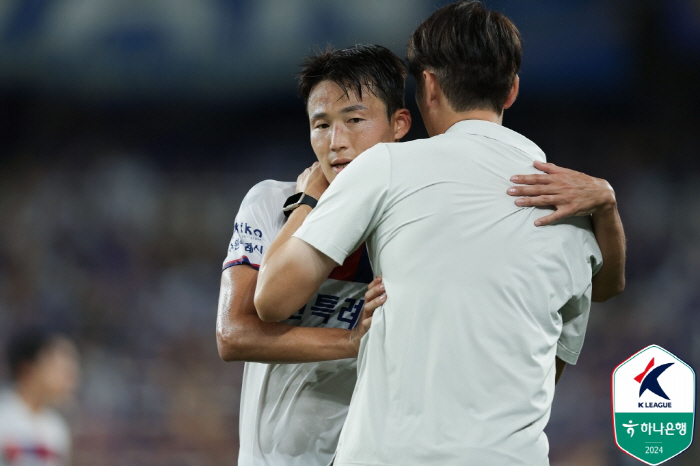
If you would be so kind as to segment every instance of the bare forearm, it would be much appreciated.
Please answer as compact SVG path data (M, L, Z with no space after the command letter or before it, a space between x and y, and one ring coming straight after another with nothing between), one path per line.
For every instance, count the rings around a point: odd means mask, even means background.
M567 363L562 360L558 357L555 357L555 386L559 381L566 367Z
M280 246L279 250L265 259L260 269L254 297L254 307L262 320L268 322L276 322L287 318L308 301L336 265L331 259L298 238L291 238L286 243Z
M222 273L216 328L217 345L220 357L227 361L241 360L245 361L294 363L337 359L356 357L358 348L349 330L330 328L304 328L277 322L264 322L259 318L255 308L253 297L259 272L250 267L243 265L229 268Z
M263 322L256 316L247 316L237 320L236 324L225 330L217 332L217 338L221 358L227 361L247 361L271 363L299 363L351 358L357 356L357 348L349 342L350 331L345 329L327 328L300 327L274 322Z
M597 302L604 301L622 292L625 286L625 276L626 242L623 228L616 204L614 201L610 206L597 212L592 215L594 232L603 257L603 265L599 272L593 277L592 301Z
M307 205L302 205L292 211L284 225L273 241L268 247L265 255L262 261L262 265L264 265L269 257L272 257L279 248L288 241L303 223L305 219L311 211L311 207Z

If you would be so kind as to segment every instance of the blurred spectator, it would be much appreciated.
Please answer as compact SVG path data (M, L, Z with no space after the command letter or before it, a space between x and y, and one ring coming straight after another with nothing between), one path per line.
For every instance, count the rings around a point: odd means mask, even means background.
M0 466L62 466L70 464L71 438L67 422L52 408L70 398L76 389L79 369L77 349L73 342L64 336L38 328L30 328L15 334L10 340L7 350L10 372L14 385L0 394Z

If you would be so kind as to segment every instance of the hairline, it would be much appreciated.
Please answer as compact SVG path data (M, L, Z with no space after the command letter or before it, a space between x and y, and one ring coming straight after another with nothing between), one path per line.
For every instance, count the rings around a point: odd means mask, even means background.
M340 80L333 79L329 77L324 77L317 82L311 87L305 104L306 112L310 120L312 117L309 113L308 104L314 91L317 87L317 86L326 81L334 83L340 87L344 94L337 99L340 100L344 97L350 99L349 93L352 91L355 96L362 102L364 102L362 92L363 87L384 105L384 112L387 116L388 121L390 122L393 115L389 113L389 105L383 98L374 91L373 86L377 86L375 82L366 82L361 84L359 88L353 83L344 82ZM404 107L400 107L397 109L406 108Z

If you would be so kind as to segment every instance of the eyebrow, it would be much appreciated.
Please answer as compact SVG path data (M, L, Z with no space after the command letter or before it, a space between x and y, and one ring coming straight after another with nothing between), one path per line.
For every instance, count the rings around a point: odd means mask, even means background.
M348 113L361 110L367 110L366 106L362 104L355 104L341 109L340 113ZM324 112L318 112L311 115L310 119L321 119L325 118L329 115Z

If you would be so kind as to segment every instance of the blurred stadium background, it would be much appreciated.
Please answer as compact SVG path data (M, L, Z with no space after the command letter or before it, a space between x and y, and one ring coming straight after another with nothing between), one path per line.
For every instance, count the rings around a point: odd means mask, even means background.
M83 371L80 393L67 412L75 438L75 465L236 465L241 363L223 363L217 356L214 331L220 271L241 197L254 183L267 178L290 180L314 161L302 102L296 97L295 76L302 58L317 46L380 43L403 55L410 32L444 0L148 0L0 0L0 342L25 323L44 322L66 331L81 347ZM610 466L640 464L616 449L611 428L610 375L617 364L648 344L659 344L700 369L700 3L694 0L528 0L484 2L510 16L524 35L520 101L506 113L505 124L538 142L553 162L609 180L616 191L628 238L628 286L624 294L593 309L581 363L567 370L557 390L549 430L552 466ZM700 465L700 449L695 445L667 465ZM408 139L426 136L410 94L414 125ZM8 381L2 365L0 383Z

